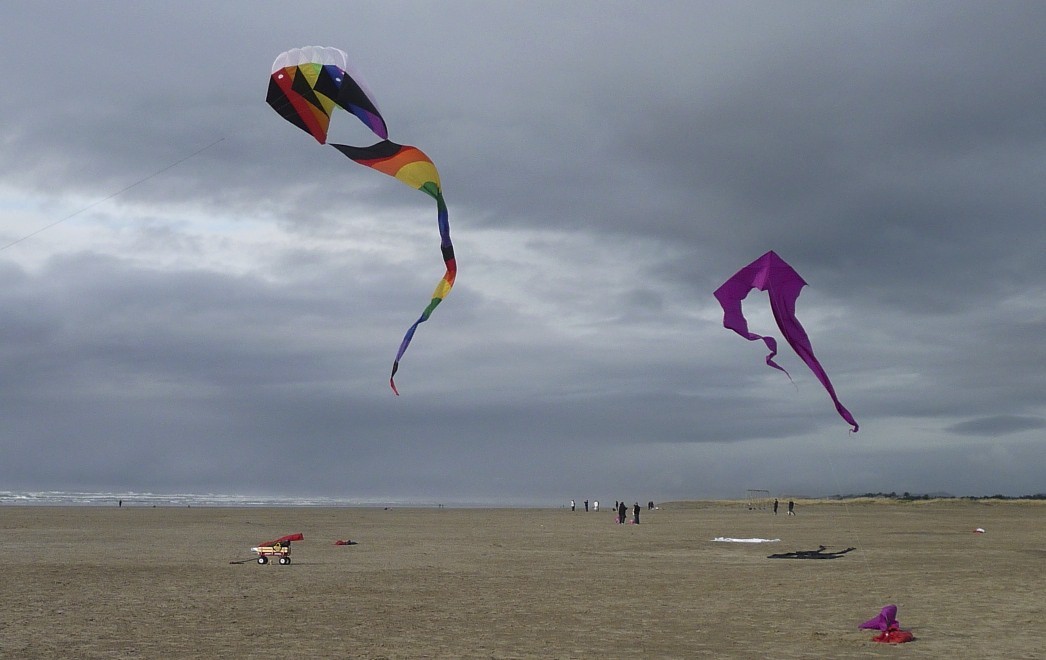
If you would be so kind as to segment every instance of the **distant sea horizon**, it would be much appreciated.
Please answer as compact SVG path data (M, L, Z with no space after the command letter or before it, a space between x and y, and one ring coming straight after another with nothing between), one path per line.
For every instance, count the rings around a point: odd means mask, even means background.
M82 506L147 507L328 507L475 508L545 508L568 507L567 503L541 502L531 500L511 499L472 500L468 499L440 500L421 498L367 498L316 496L253 495L209 493L160 493L129 491L118 492L70 491L0 491L0 506Z
M570 507L570 500L544 500L506 497L483 499L458 498L441 500L422 497L355 497L337 496L206 493L162 493L131 491L62 491L56 490L22 491L0 490L0 506L183 507L241 508L254 507L342 507L425 508L520 508L565 509ZM1022 496L959 496L943 493L898 496L894 493L867 493L842 495L800 495L782 496L783 500L844 500L864 498L893 500L948 499L981 499L1040 500L1046 499L1046 495ZM730 502L745 504L745 498L696 497L669 499L674 502ZM576 506L578 511L584 511L584 500L578 498ZM604 504L607 511L614 507ZM767 508L761 502L758 508Z

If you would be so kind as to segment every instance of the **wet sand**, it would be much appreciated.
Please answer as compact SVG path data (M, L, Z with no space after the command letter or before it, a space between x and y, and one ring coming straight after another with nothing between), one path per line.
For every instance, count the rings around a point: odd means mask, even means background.
M847 504L799 501L795 517L748 510L742 502L672 503L641 514L641 525L616 525L611 511L571 512L567 509L201 508L0 507L3 559L0 593L0 658L527 658L944 658L1046 658L1046 507L1042 503L914 502L855 501ZM898 648L877 644L855 626L891 602L897 604L901 623L917 640ZM291 565L259 565L251 559L250 546L298 531L306 540L294 544ZM824 544L830 550L857 549L833 560L767 559L768 554L813 550ZM782 539L773 544L713 543L715 537ZM334 546L334 539L353 539L358 545Z

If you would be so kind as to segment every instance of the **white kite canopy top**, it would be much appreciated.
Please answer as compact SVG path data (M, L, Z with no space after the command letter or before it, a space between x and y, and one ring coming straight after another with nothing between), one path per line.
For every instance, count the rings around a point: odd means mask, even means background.
M285 68L298 66L309 63L315 63L337 66L344 71L350 71L347 53L340 49L331 47L309 46L289 50L278 55L274 62L271 74Z

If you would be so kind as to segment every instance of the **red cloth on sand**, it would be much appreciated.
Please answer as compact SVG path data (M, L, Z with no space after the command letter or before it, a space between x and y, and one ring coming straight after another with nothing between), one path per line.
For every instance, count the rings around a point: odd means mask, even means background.
M914 640L914 635L909 631L891 627L891 628L872 638L873 641L882 643L895 644L910 642Z

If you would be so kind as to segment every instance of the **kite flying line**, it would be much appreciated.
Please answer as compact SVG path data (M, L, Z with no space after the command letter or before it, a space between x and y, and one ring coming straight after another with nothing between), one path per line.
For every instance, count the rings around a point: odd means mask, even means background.
M203 147L134 182L119 190L101 199L97 200L62 218L46 225L0 247L0 251L5 250L85 212L102 203L118 196L196 156L223 141L226 137L220 137Z

